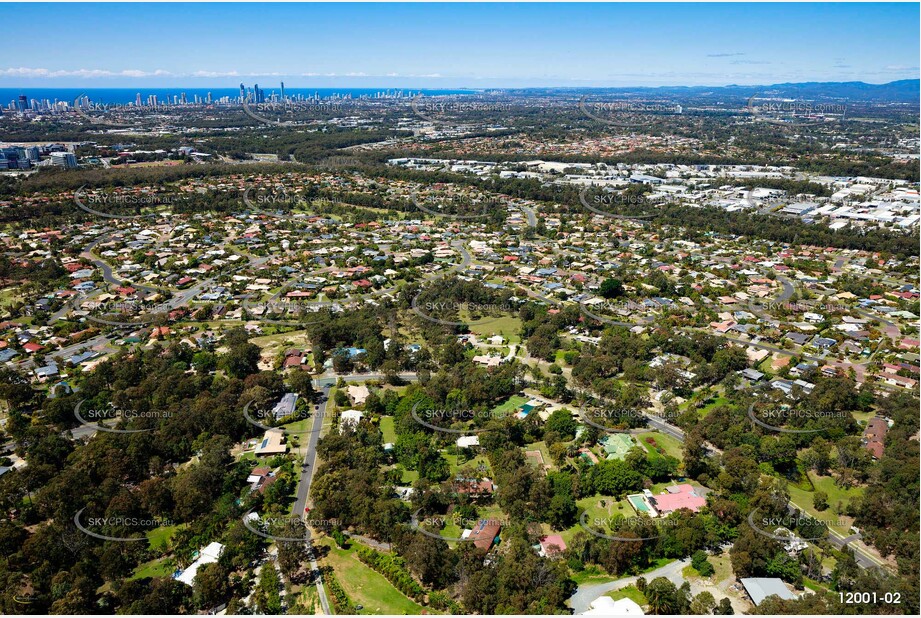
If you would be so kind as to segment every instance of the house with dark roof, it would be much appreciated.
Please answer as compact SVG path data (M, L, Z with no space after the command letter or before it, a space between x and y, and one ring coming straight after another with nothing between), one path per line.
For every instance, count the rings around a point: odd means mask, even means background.
M885 445L885 438L888 431L888 424L886 420L881 417L874 417L868 421L867 426L863 432L862 441L865 447L875 459L881 459L884 453Z
M475 546L484 550L489 551L499 538L499 534L501 530L501 523L496 520L480 520L473 529L469 531L469 535L466 530L463 537L468 540L472 540Z

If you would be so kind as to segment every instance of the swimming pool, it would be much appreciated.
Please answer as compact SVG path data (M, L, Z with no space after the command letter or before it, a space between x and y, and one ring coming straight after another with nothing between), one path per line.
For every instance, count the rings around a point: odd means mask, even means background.
M628 500L635 510L639 513L650 513L650 510L641 494L628 495L627 498Z

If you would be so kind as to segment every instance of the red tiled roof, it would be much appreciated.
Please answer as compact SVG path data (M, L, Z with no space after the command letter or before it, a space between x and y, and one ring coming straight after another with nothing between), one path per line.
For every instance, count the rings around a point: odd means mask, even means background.
M669 513L684 508L697 512L701 508L706 505L706 499L696 495L692 486L688 484L677 485L678 492L674 493L667 493L654 496L652 499L657 510L662 513Z

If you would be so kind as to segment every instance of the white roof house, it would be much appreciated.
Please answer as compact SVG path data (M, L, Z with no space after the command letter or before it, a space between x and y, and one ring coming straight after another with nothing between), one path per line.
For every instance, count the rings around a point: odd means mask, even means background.
M626 598L620 599L616 601L607 596L601 596L590 603L591 608L580 615L619 616L639 616L644 615L642 608L633 600Z
M351 409L342 412L340 416L340 429L346 426L350 426L354 427L357 426L363 416L363 412Z
M217 542L212 542L200 551L198 558L187 568L179 574L174 577L177 580L190 586L193 585L198 569L205 565L217 562L224 548L223 545Z
M479 446L479 441L478 436L462 436L456 440L456 445L460 448L468 448L476 446Z

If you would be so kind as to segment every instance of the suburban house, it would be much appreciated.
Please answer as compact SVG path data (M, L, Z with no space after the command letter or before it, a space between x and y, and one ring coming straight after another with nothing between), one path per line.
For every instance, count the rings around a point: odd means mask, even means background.
M868 420L867 425L863 433L862 440L866 448L875 459L881 459L883 455L885 447L885 438L888 431L888 424L886 420L880 417L875 417Z
M284 433L282 429L273 428L266 431L263 438L254 451L257 456L267 456L281 454L287 452L287 445L284 438Z
M293 415L295 411L295 407L298 399L298 393L288 393L285 394L277 404L273 407L273 417L277 420Z
M462 534L462 538L466 540L473 540L474 545L479 548L488 551L498 539L501 528L501 523L496 520L480 520L474 528L469 530L465 530Z
M628 598L624 598L615 600L608 596L601 596L590 603L590 609L580 614L588 616L592 615L605 616L640 616L644 614L641 606L634 601Z
M367 386L363 384L357 385L348 385L347 389L348 391L348 396L354 405L363 405L370 394L370 392Z
M209 564L217 562L224 548L223 545L217 542L212 542L200 551L198 556L194 562L183 571L177 571L173 578L189 586L193 586L196 574L201 567Z
M496 488L495 484L489 478L477 479L472 479L459 478L454 481L453 485L455 493L466 495L472 498L488 497L492 495Z
M560 535L553 534L542 537L539 543L540 547L539 556L544 557L553 556L561 554L567 549L567 545Z
M665 493L652 496L650 499L657 511L662 515L667 515L672 512L682 509L688 509L693 512L697 512L706 505L706 499L698 495L694 487L689 484L682 484L667 487Z
M344 429L346 427L350 427L354 429L360 422L363 416L363 412L351 409L342 412L340 416L340 429Z

